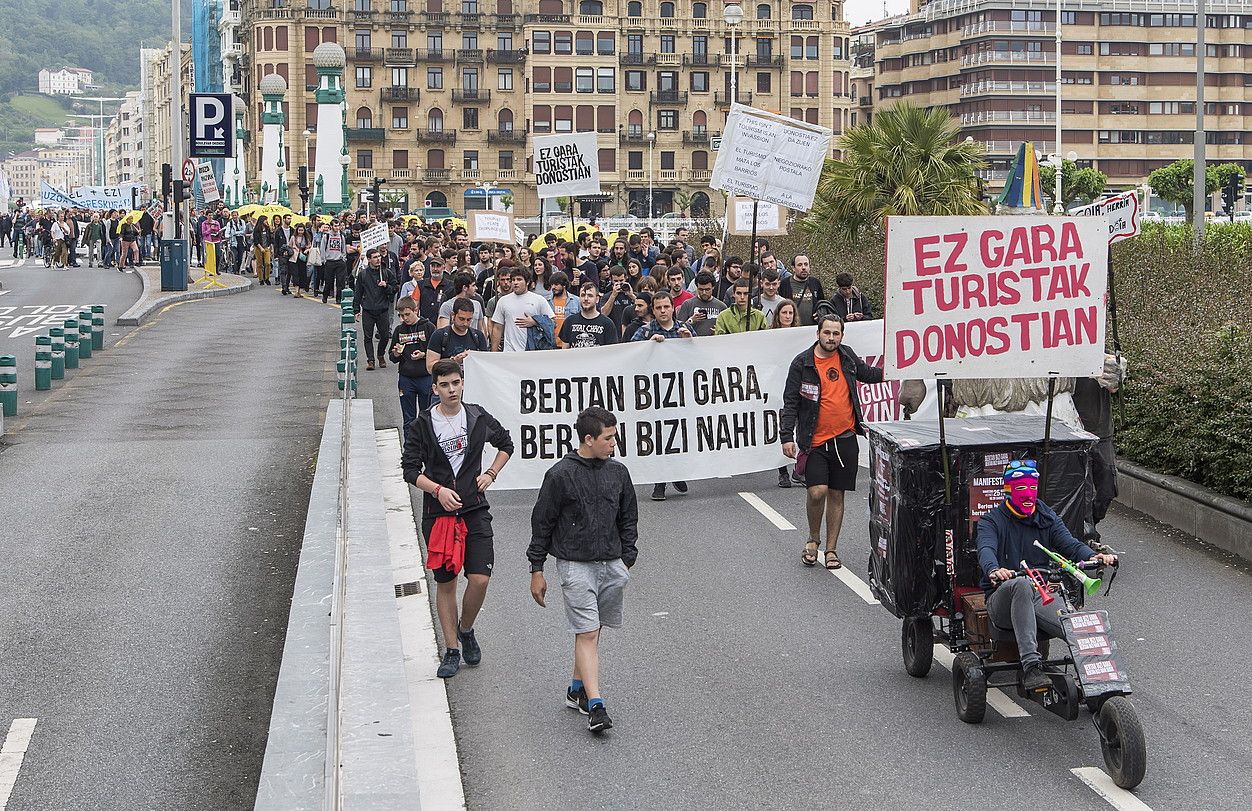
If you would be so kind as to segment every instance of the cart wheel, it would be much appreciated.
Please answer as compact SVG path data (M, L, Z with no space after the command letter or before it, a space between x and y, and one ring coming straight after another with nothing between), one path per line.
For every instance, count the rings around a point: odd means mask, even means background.
M985 717L987 689L986 680L981 669L981 661L977 655L966 650L956 656L953 663L952 676L953 692L959 718L966 723L975 724L981 723Z
M1101 747L1106 765L1114 782L1123 789L1133 789L1143 780L1146 767L1146 745L1141 724L1133 705L1123 696L1117 695L1105 700L1096 722L1102 738Z
M905 667L909 675L920 678L929 674L933 660L933 627L931 618L927 616L922 618L904 619L902 627L902 648Z

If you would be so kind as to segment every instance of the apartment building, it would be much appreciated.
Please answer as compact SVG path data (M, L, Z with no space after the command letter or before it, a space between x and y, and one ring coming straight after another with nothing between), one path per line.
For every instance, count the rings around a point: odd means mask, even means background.
M297 0L278 6L271 0L240 0L238 89L248 104L250 129L260 120L261 101L256 84L271 71L287 78L285 165L313 165L317 146L315 89L317 81L310 55L321 42L334 41L345 47L349 173L355 200L376 176L393 206L447 205L458 210L502 205L510 197L517 212L532 215L539 209L530 162L533 135L577 131L597 131L603 195L579 200L578 214L646 213L650 182L656 212L671 211L683 201L692 214L721 213L722 196L706 187L715 157L713 147L730 107L733 59L740 101L842 131L848 119L848 33L841 2L764 2L743 4L744 19L732 29L722 18L723 4L698 0L540 0L522 5L511 0L426 0L419 8L406 0L348 0L346 8L332 8L328 0ZM249 147L249 177L257 177L258 138Z
M936 0L903 16L857 28L853 35L863 46L858 58L870 59L865 50L872 46L873 76L857 78L861 88L870 89L874 108L905 100L924 107L943 106L960 119L964 135L984 143L990 156L989 187L1000 186L1018 142L1031 139L1044 154L1054 152L1057 108L1056 63L1056 3L1039 0ZM1093 166L1108 175L1112 187L1127 188L1143 183L1152 170L1192 155L1194 141L1196 45L1194 4L1143 5L1120 1L1061 0L1061 153L1075 152L1080 166ZM1252 15L1242 3L1207 3L1206 72L1207 157L1209 161L1246 163L1247 145L1252 144L1252 79L1244 58L1252 55Z
M12 200L22 196L29 204L36 205L41 198L41 183L45 182L63 192L91 182L90 147L81 145L61 145L49 147L42 147L16 154L0 163L0 170L9 178Z
M171 43L161 49L141 49L141 79L142 85L140 103L143 148L140 156L147 175L145 180L150 186L158 187L160 180L160 166L171 162L172 156L170 116L174 89L171 81L173 48ZM185 118L188 108L188 94L194 82L194 68L190 43L182 43L182 79L177 90L181 95L181 109ZM174 172L179 172L175 165Z
M117 112L110 121L105 134L106 185L116 185L124 183L147 183L144 164L144 134L139 90L127 93Z

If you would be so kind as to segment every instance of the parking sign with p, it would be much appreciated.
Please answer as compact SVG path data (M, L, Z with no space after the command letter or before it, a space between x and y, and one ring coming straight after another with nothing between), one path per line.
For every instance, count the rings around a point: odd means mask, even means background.
M232 94L192 93L189 97L190 104L189 115L189 156L196 158L234 158L234 124L232 120Z

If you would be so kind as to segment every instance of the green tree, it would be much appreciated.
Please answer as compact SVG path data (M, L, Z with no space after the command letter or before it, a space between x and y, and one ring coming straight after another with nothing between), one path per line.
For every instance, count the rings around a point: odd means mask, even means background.
M1186 218L1189 223L1193 215L1193 190L1194 164L1191 159L1185 159L1153 171L1149 176L1148 182L1156 196L1177 206L1182 206L1186 213ZM1205 175L1206 195L1210 195L1226 185L1233 177L1242 180L1245 175L1243 167L1232 162L1217 165L1205 164Z
M904 102L875 115L871 123L850 129L837 141L843 159L825 161L813 207L801 221L801 227L814 236L855 238L866 231L880 227L884 217L894 215L968 215L988 213L980 199L974 171L985 166L983 148L975 142L961 139L958 122L942 108L922 109Z
M674 203L683 217L687 217L692 202L693 194L685 190L680 189L674 192L673 199Z
M1063 207L1067 209L1078 203L1088 203L1103 193L1108 181L1107 175L1093 168L1079 168L1075 162L1065 159L1062 163L1062 187L1061 194ZM1048 209L1055 207L1055 166L1040 164L1040 179L1042 191L1049 201Z
M511 210L514 204L514 195L510 193L501 196L501 203L506 211Z

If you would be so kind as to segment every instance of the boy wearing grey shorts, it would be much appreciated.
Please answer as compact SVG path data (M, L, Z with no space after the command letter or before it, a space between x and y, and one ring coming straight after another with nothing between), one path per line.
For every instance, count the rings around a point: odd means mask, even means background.
M637 502L628 469L612 457L617 437L617 417L601 407L584 409L574 425L581 445L550 468L545 477L532 513L532 540L527 552L531 565L531 593L536 602L544 608L547 588L543 567L549 554L555 559L569 628L575 635L573 679L566 693L566 705L588 716L588 729L597 734L612 727L599 687L598 641L601 627L621 627L624 590L637 556Z

